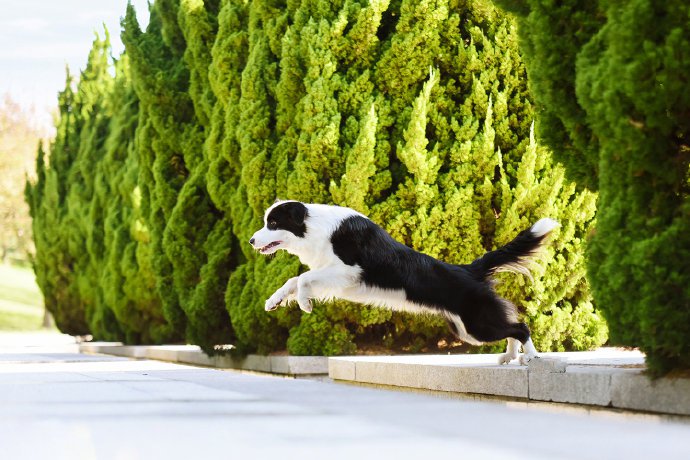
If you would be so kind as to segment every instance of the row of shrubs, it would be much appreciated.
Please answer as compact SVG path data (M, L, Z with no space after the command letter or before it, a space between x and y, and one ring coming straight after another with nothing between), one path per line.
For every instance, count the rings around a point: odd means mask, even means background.
M568 176L599 194L597 226L588 246L588 273L596 300L610 325L612 342L641 348L647 355L647 365L652 374L659 375L674 369L690 369L690 126L690 4L685 0L654 1L650 0L545 2L541 0L496 0L518 16L521 48L525 57L531 89L538 107L538 136L554 149L554 156L567 167Z
M255 254L246 242L261 225L263 212L277 197L349 206L370 216L404 244L452 263L468 263L486 251L503 245L542 216L562 222L530 279L516 275L502 276L499 291L517 304L540 350L590 349L607 341L607 326L594 305L585 277L583 244L595 217L595 195L567 180L548 149L536 142L531 127L535 116L518 47L515 22L484 0L155 0L146 31L141 30L131 4L122 20L125 54L111 59L108 34L96 40L77 83L70 75L60 96L57 135L47 153L39 151L37 180L27 185L36 242L35 270L48 307L62 331L131 343L190 342L212 351L217 344L232 343L242 351L268 352L285 349L294 354L343 354L371 345L415 351L453 340L445 323L437 318L411 316L339 301L317 304L309 316L293 306L266 314L262 304L285 280L303 270L297 259L284 253L268 259Z

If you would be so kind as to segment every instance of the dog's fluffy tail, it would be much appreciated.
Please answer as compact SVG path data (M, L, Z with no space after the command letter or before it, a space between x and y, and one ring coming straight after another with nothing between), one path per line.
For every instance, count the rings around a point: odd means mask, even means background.
M497 272L504 271L511 271L524 274L531 277L527 263L530 257L536 253L546 237L551 231L559 225L555 220L548 218L542 218L530 228L521 232L512 241L500 248L487 253L469 265L469 269L476 278L483 279L488 279Z

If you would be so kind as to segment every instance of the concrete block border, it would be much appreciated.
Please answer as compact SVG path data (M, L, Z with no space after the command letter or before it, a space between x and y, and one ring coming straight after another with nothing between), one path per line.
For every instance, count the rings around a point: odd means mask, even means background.
M644 374L644 355L635 351L603 349L592 352L544 353L545 358L528 366L496 364L496 355L418 355L327 357L319 356L271 356L251 355L241 358L226 356L209 357L199 347L189 345L129 346L118 343L92 342L79 344L81 353L105 354L140 359L149 359L226 369L232 369L295 376L327 376L336 381L372 384L461 393L489 395L537 401L548 401L690 416L690 379L669 377L651 380Z
M356 383L379 384L412 388L499 396L537 401L550 401L679 415L690 415L690 379L667 377L651 381L644 373L644 355L637 351L610 349L603 349L592 352L545 353L543 359L528 366L513 364L501 366L496 363L496 355L444 355L335 357L329 359L329 375L332 379Z
M232 369L295 376L325 376L328 372L328 358L321 356L273 356L251 355L241 358L236 358L229 356L208 356L198 346L188 345L150 345L129 346L118 343L98 342L80 343L80 352L112 355L140 359L152 359L177 363L211 367L222 369Z

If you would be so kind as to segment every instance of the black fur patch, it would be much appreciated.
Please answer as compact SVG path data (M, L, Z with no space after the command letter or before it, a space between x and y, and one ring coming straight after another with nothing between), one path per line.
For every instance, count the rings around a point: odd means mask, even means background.
M306 206L300 202L287 202L277 206L271 210L266 219L266 225L269 230L284 230L289 231L299 237L304 237L306 230L305 218L309 215Z
M518 234L512 241L502 247L487 253L473 262L469 267L473 274L482 279L487 279L494 275L498 268L511 264L523 264L525 260L534 255L547 235L535 236L529 228Z
M476 265L455 265L446 263L414 250L396 241L380 227L368 219L360 216L352 216L345 219L330 237L334 252L346 265L358 265L362 270L362 282L369 286L387 289L401 289L405 291L407 299L415 303L443 312L453 313L461 318L469 334L483 342L491 342L512 336L524 343L529 337L529 330L525 324L514 322L514 307L495 293L487 272L493 273L487 259L483 262L482 273L475 273ZM528 235L520 235L519 243L509 247L510 256L496 257L502 262L511 262L532 252L540 241L523 242L530 239Z

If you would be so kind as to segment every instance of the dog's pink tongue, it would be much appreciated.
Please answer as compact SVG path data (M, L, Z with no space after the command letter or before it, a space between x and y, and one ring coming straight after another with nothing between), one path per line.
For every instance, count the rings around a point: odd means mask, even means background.
M265 252L270 249L276 246L281 243L278 241L274 241L276 242L272 242L260 249L260 252Z

